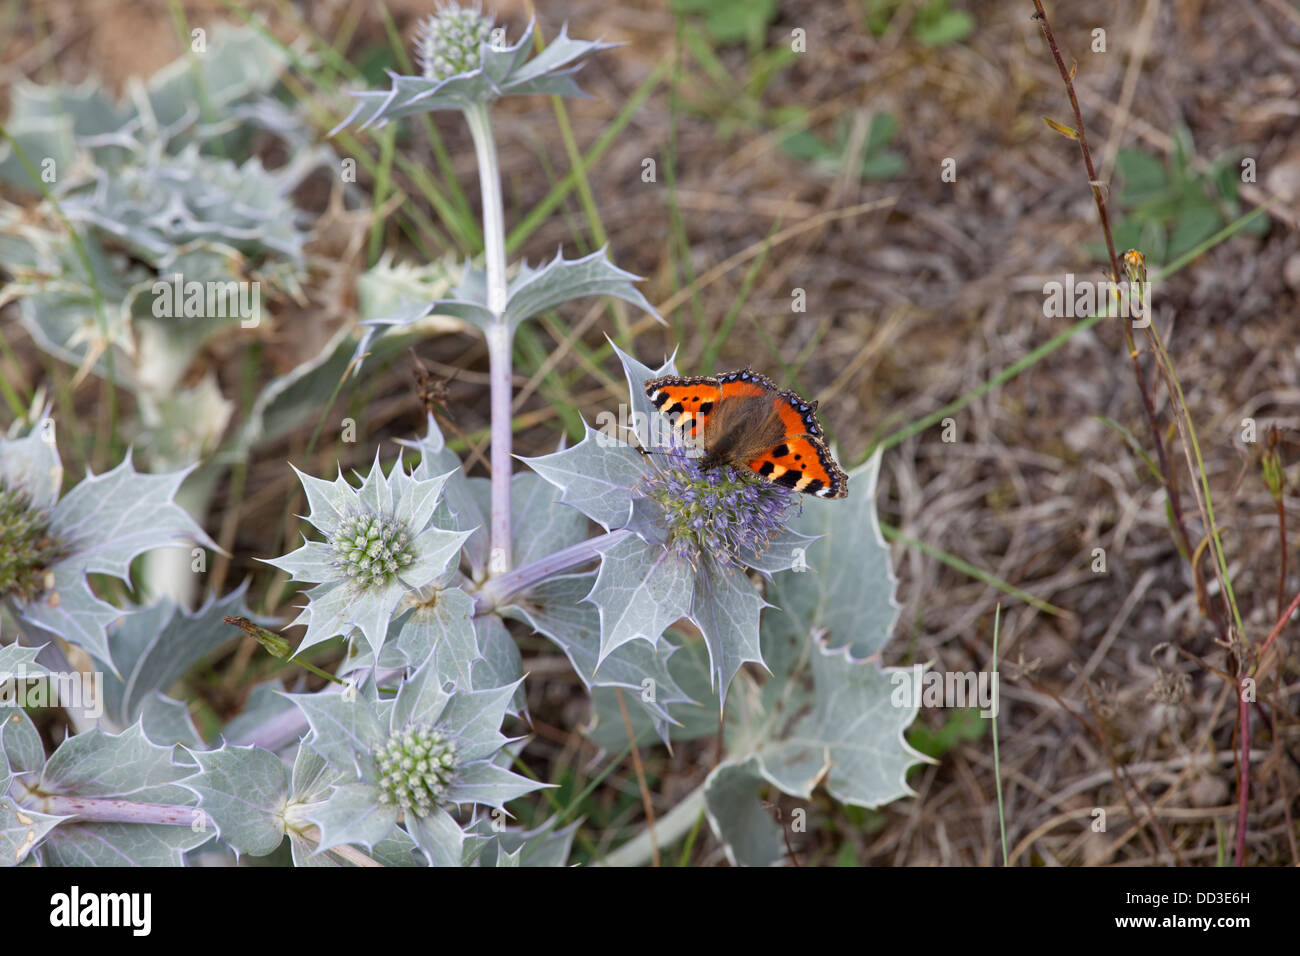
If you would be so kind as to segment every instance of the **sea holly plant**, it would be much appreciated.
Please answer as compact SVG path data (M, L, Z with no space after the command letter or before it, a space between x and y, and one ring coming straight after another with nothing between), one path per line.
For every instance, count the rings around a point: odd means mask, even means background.
M792 531L818 538L803 569L773 574L769 593L775 606L764 611L760 645L769 676L759 681L751 670L737 676L725 721L726 754L704 781L658 822L658 839L668 843L684 834L704 812L733 864L770 865L785 856L785 844L777 821L763 808L760 795L764 787L805 801L820 784L844 804L875 807L911 793L905 778L908 767L926 758L907 744L902 734L916 716L917 704L910 696L900 706L897 689L906 669L881 667L879 656L898 618L894 576L875 512L874 498L880 453L849 474L855 491L841 502L809 501L803 512L791 519ZM709 697L707 662L701 655L681 655L674 674L706 705L673 705L675 741L716 735L716 719L706 719ZM593 740L608 750L625 738L617 704L606 691L597 691ZM650 835L644 834L611 854L610 865L638 864L650 857ZM637 739L652 742L656 729L649 718L635 719Z
M450 4L423 22L417 44L417 59L423 72L418 76L391 75L391 90L354 93L359 103L336 130L355 123L363 128L428 112L457 109L464 115L475 146L483 208L484 265L480 271L468 265L453 300L433 303L430 307L469 320L481 329L487 342L490 370L490 401L493 424L490 548L495 571L508 571L511 551L510 523L512 356L516 324L570 299L593 294L615 295L654 312L630 281L636 278L609 263L603 249L582 260L567 262L560 256L543 269L530 270L525 262L513 282L507 282L506 238L499 163L490 117L490 105L502 96L531 94L582 95L573 77L589 56L614 45L573 39L563 30L544 50L531 58L535 26L531 21L515 44L505 42L505 31L478 10ZM408 324L431 310L400 317L392 324Z
M254 26L214 30L210 45L182 56L145 79L131 79L119 98L91 79L79 85L16 83L11 90L9 115L0 138L0 181L21 203L0 201L0 303L14 301L19 319L40 349L78 368L78 376L94 373L132 394L131 415L115 422L144 464L159 472L187 468L219 453L236 458L247 449L223 438L237 405L223 394L211 363L194 361L218 338L238 335L249 341L306 302L304 288L320 269L308 249L313 236L295 194L309 174L337 163L329 146L314 142L305 110L290 109L277 95L290 56ZM193 603L195 579L184 551L164 550L151 555L145 581L151 593ZM201 519L220 470L205 463L180 492L180 504ZM273 169L262 161L268 142L291 158Z
M57 636L78 645L102 661L112 662L107 629L123 613L92 591L87 576L92 573L109 575L125 582L133 559L151 549L187 543L216 548L215 544L172 499L186 472L158 475L137 473L129 455L115 468L100 475L90 474L62 495L63 471L56 444L54 420L46 418L41 427L18 439L0 439L0 600L9 605L22 627Z
M476 691L460 688L455 679L446 679L435 654L385 698L369 678L341 693L295 694L290 697L311 727L311 734L299 748L292 775L269 751L255 747L226 746L218 750L192 752L200 769L183 783L199 797L199 806L211 814L221 835L238 853L270 854L288 834L301 864L313 856L344 847L359 847L405 866L421 862L408 853L413 848L430 865L458 866L484 842L451 816L455 807L479 807L503 815L506 802L544 786L514 773L499 763L509 741L499 730L515 688L508 686Z
M485 335L489 363L491 476L470 475L430 413L424 435L375 452L368 472L328 479L297 470L308 504L303 545L261 560L307 586L293 622L250 611L245 585L190 610L183 602L107 603L86 582L87 571L124 577L136 553L180 538L209 543L169 498L182 476L139 476L129 462L63 495L57 454L35 434L0 445L1 580L16 620L52 647L0 646L0 670L71 665L57 652L78 645L107 670L99 715L47 755L36 726L24 712L0 723L0 848L11 863L232 861L248 855L303 866L559 866L569 862L580 804L563 805L538 824L538 791L557 785L525 772L531 717L522 649L535 654L539 636L563 653L592 698L585 733L605 754L719 735L726 747L693 792L603 860L638 865L706 818L733 863L763 865L780 861L787 845L763 803L777 793L806 801L819 786L844 803L874 807L907 794L905 771L921 757L902 740L916 706L896 706L881 652L897 618L892 571L874 512L879 453L853 472L853 496L835 502L804 496L732 467L706 468L645 397L648 379L677 373L672 358L655 368L616 348L629 392L620 413L605 409L577 443L515 463L512 449L513 339L519 325L582 296L615 297L655 314L632 275L614 266L605 252L508 266L499 167L490 119L491 103L506 95L579 93L573 76L589 56L611 45L559 36L534 56L534 24L516 42L479 10L449 6L428 17L415 37L420 76L392 76L390 91L361 92L347 123L367 127L438 109L463 113L474 143L483 196L483 259L409 274L400 294L361 295L368 335L354 354L345 341L331 341L328 358L283 387L300 398L308 380L374 359L388 336L430 334L436 316ZM222 643L221 624L255 635L297 685L266 679L249 691L241 713L195 717L174 688ZM328 683L308 684L299 664ZM255 428L272 427L269 404ZM282 602L274 587L263 611Z
M309 125L272 95L289 60L275 44L252 27L217 31L204 54L182 57L116 99L90 80L80 86L15 84L5 138L0 144L0 181L38 200L29 207L0 203L0 260L9 278L2 297L17 300L21 319L39 346L60 359L113 377L140 397L146 427L163 422L175 396L193 356L213 335L242 323L247 329L271 318L273 299L301 298L306 272L304 215L290 197L309 172L332 159L328 147L308 143ZM140 435L174 466L189 464L219 439L230 409L211 401L207 417L177 421L160 436L145 427ZM256 138L272 134L295 159L272 171L251 151ZM175 433L188 423L190 434L178 444Z
M744 571L748 568L767 576L802 562L812 538L788 528L787 518L800 507L793 493L727 467L704 471L685 446L673 443L654 454L589 427L583 441L571 448L524 462L558 489L561 502L579 510L607 530L605 535L580 546L600 555L600 570L586 600L600 611L600 658L637 639L656 647L667 627L686 617L700 630L708 649L711 680L724 704L727 687L745 662L762 662L758 638L759 616L767 602ZM676 372L671 361L655 371L619 351L630 389L637 442L648 442L657 418L644 395L645 381ZM520 569L488 583L483 590L490 600L529 581L534 570ZM584 558L577 547L564 557Z
M393 613L404 599L414 605L436 595L422 592L441 576L458 553L469 533L442 529L433 521L447 475L422 480L407 474L399 461L385 476L377 452L373 466L359 488L354 488L340 473L332 483L298 472L312 510L306 519L326 537L325 542L307 541L296 552L268 561L302 581L317 582L296 622L308 626L300 650L330 638L359 631L375 653L383 645Z

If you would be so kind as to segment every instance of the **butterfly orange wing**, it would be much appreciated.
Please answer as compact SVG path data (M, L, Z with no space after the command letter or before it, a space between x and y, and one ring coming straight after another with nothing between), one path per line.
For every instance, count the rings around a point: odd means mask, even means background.
M695 437L701 434L705 422L722 397L721 385L717 378L703 377L666 376L647 381L644 386L646 395L656 410L665 415L674 426Z
M817 403L806 401L793 390L783 390L773 395L776 409L785 429L786 440L749 462L749 467L766 480L800 492L827 498L841 498L847 496L848 477L840 468L824 442L824 432L816 416Z
M714 377L662 377L645 382L645 392L656 409L667 416L674 426L697 438L707 419L720 402L743 396L770 395L787 434L784 441L747 463L759 477L787 488L825 498L841 498L847 495L848 476L841 470L824 443L824 433L816 416L817 403L806 402L792 390L779 391L771 380L751 369L745 368Z

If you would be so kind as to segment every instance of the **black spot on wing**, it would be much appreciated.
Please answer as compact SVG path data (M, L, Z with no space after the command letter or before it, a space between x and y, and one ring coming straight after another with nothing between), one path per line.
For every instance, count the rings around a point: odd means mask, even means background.
M775 484L794 489L803 476L802 472L793 469L787 471L775 480Z
M708 401L701 404L699 410L699 414L704 415L708 415L712 410L714 406L714 401Z
M759 469L758 473L765 478L771 474L775 469L774 463L770 461L765 461Z
M776 446L772 451L772 456L779 458L784 458L790 454L790 448L785 444L783 443Z

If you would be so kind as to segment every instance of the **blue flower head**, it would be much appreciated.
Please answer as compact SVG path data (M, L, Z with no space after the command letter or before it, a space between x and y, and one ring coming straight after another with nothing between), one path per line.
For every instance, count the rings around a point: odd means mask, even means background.
M666 546L696 566L702 554L712 556L723 566L738 566L763 553L774 538L784 532L797 494L728 465L704 471L693 448L674 435L668 446L652 457L656 465L646 474L639 492L659 507L667 534Z

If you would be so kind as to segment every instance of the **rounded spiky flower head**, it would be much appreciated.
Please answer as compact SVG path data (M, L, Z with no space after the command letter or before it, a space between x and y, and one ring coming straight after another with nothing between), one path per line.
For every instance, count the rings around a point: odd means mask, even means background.
M427 816L434 806L443 801L456 770L456 748L454 742L442 731L429 724L419 724L392 734L384 743L375 747L373 753L380 775L378 782L381 802L394 805L419 817Z
M349 783L332 788L319 812L342 825L365 846L373 846L401 828L403 840L414 840L434 866L460 866L465 833L453 815L455 808L476 805L503 810L507 803L546 785L508 770L508 739L500 728L518 695L522 679L506 685L473 687L462 673L459 654L434 651L397 686L396 696L382 695L373 671L354 685L355 694L324 693L288 695L307 719L320 758Z
M711 555L723 565L734 566L763 553L773 539L786 529L788 518L797 496L787 489L728 466L702 470L691 449L674 438L672 443L658 458L657 466L644 477L640 492L657 505L667 532L667 546L694 565L701 555Z
M411 535L404 522L390 516L382 516L363 509L351 509L349 514L343 518L329 539L335 555L335 563L359 589L381 586L414 561L415 556L411 546Z
M460 73L470 72L480 67L482 46L489 38L494 25L493 18L484 16L477 6L471 9L449 3L420 23L416 41L416 57L424 78L443 81Z
M53 572L48 569L64 555L66 548L50 528L50 514L34 505L30 495L21 488L13 488L0 480L0 599L11 597L23 602L29 602L42 592L52 587Z
M299 580L319 584L307 592L308 602L294 623L305 623L308 629L299 650L338 635L350 636L355 629L363 634L372 651L378 651L386 637L393 612L408 595L423 594L453 565L469 533L445 529L434 519L448 475L424 479L408 473L399 461L386 476L377 455L360 487L354 487L341 473L331 482L298 472L311 507L307 520L323 535L323 541L305 540L301 549L267 561Z

